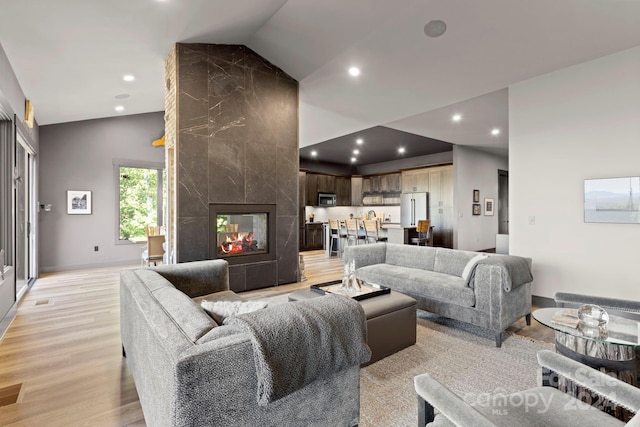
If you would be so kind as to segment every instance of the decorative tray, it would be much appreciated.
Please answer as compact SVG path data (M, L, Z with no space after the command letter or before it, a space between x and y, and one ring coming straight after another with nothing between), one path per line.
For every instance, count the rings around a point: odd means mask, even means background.
M330 282L310 286L310 290L323 295L329 293L347 296L359 301L381 295L388 294L390 293L390 289L384 286L363 282L361 282L361 287L359 290L355 291L344 290L340 289L342 283L341 279L336 281Z

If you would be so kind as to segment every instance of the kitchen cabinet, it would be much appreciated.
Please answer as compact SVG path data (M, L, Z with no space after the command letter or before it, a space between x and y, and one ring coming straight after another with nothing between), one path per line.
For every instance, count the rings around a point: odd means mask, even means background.
M453 248L453 222L454 218L453 201L453 166L449 165L448 166L428 168L429 178L430 216L431 224L433 227L433 245L442 247Z
M331 175L317 174L317 192L330 193L335 193L335 178L337 177Z
M323 249L323 232L322 223L307 223L305 226L305 249L308 250Z
M305 178L306 184L306 197L305 206L317 206L318 200L317 201L318 185L318 174L311 173L307 173Z
M363 178L360 176L351 176L351 206L362 206L363 202Z
M401 181L401 186L402 192L408 193L417 192L425 192L429 191L429 168L422 168L424 169L419 169L404 171L402 172Z
M352 201L351 190L351 179L348 177L335 176L335 183L336 205L339 206L350 206Z

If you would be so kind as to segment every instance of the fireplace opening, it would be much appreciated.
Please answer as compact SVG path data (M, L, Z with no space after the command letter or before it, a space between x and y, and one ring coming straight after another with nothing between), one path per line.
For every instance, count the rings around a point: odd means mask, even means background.
M214 259L219 258L226 259L231 264L263 261L275 259L275 251L271 251L271 246L275 245L275 205L219 204L211 204L210 209L210 257Z

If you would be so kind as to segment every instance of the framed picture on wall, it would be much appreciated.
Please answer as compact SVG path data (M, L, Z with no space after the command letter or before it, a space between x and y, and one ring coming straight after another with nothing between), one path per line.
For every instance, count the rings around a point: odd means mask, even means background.
M74 215L81 214L92 214L92 192L87 190L67 190L67 214Z
M480 193L478 189L474 189L473 192L473 202L475 203L479 203L480 201Z
M473 215L480 215L481 213L481 204L479 203L474 203L473 205L473 209L472 211Z
M490 198L485 198L484 200L485 206L485 210L484 214L487 216L492 216L494 215L494 211L495 205L494 199Z

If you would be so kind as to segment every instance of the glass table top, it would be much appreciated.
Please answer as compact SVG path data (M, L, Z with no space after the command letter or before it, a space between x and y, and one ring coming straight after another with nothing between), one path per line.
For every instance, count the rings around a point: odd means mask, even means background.
M604 326L592 328L581 323L577 317L577 310L568 308L552 307L550 308L543 308L535 310L532 314L535 320L547 327L554 329L555 331L595 341L627 346L640 347L639 331L640 329L640 316L632 313L624 313L624 318L614 312L609 311L609 322Z

